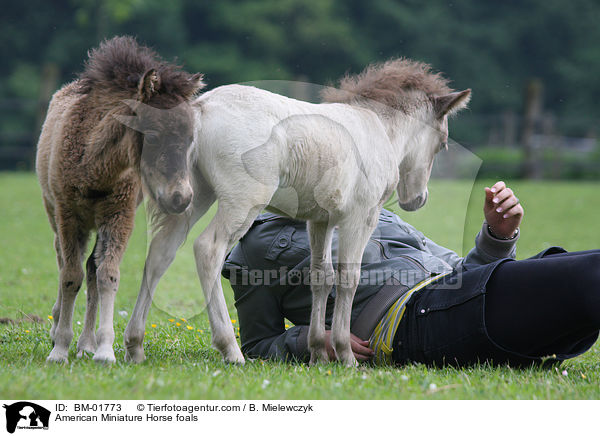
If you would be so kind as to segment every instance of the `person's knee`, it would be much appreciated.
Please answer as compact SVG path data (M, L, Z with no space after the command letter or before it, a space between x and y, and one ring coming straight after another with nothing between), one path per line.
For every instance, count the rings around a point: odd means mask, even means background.
M574 277L572 277L573 287L578 294L578 305L581 311L581 315L585 317L590 323L600 326L600 252L598 253L591 253L581 256L576 256L577 267L574 272ZM569 290L564 291L569 293Z
M596 252L574 257L572 261L577 263L577 268L575 268L575 276L572 278L573 282L579 283L588 288L600 288L600 252L594 253Z

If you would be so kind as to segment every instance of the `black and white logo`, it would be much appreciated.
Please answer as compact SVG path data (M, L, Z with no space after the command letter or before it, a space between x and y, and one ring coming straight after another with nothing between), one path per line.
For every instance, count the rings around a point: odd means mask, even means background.
M6 410L6 428L9 433L14 433L16 429L43 429L47 430L49 425L50 411L43 407L31 402L21 401L23 402L17 402L10 405L2 405Z

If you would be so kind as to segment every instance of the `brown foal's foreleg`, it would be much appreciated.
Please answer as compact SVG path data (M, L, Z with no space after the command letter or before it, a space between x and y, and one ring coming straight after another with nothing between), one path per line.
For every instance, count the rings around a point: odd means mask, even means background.
M62 252L56 222L55 209L51 201L50 201L44 196L43 201L51 227L55 235L54 240L54 244L57 260L57 264L59 271L63 268ZM53 323L50 332L50 336L54 345L55 330L57 329L60 316L61 298L60 285L58 288L57 299L52 309L52 313Z
M128 202L123 202L123 195L118 195L114 200L108 199L103 206L102 215L98 217L98 238L96 252L96 269L97 290L99 298L99 323L96 337L97 341L97 347L93 359L98 362L110 363L115 362L113 347L115 334L113 325L114 309L114 303L120 280L119 266L133 228L137 194L136 192Z
M95 333L96 320L98 305L98 296L96 271L97 269L95 255L98 243L97 237L94 248L87 260L86 265L87 300L83 331L78 341L77 346L78 351L77 356L79 358L83 357L87 354L94 355L97 345Z
M82 256L87 240L87 234L81 231L79 223L69 214L60 215L62 211L58 210L57 223L59 245L61 254L59 264L60 271L59 276L59 296L53 312L57 311L58 319L53 334L54 346L47 360L51 362L68 362L68 350L73 337L72 320L75 299L83 281Z
M61 299L62 298L60 285L59 284L57 299L52 309L53 323L50 332L50 336L54 344L55 333L57 328L60 317ZM57 257L57 263L59 270L59 274L63 267L62 254L58 234L55 234L54 245Z

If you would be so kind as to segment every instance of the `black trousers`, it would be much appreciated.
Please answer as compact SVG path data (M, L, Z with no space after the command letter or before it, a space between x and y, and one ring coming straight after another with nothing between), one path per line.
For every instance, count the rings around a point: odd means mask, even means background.
M411 298L395 337L393 357L396 363L418 362L435 365L468 365L481 362L527 366L537 363L550 363L574 357L588 350L596 341L600 327L600 250L567 253L557 246L529 259L514 261L506 259L487 265L453 274L436 283L425 288Z

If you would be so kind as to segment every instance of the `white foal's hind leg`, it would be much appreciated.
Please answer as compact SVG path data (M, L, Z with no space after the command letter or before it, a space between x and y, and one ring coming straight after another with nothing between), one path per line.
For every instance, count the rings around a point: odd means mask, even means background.
M205 196L201 202L194 201L194 209L189 213L182 215L173 215L168 217L166 223L161 227L152 240L146 260L140 290L131 318L125 330L124 341L126 351L125 360L137 363L142 363L145 359L143 343L146 322L156 288L160 280L174 259L178 248L182 245L189 231L194 224L208 209L214 201L214 194L209 196ZM194 193L197 199L198 194Z
M194 242L194 252L199 277L205 297L212 335L212 344L222 355L225 361L235 363L244 363L244 358L237 343L230 317L224 297L220 277L221 269L227 253L233 246L246 232L264 205L243 207L241 200L236 205L220 201L217 213L208 226Z
M92 355L95 353L97 345L95 334L95 330L98 304L98 296L96 270L97 270L95 255L97 244L97 238L92 252L86 261L87 304L85 313L83 330L77 344L77 358L85 357L87 354Z
M311 354L310 363L312 365L317 364L321 362L325 363L329 361L326 349L326 336L325 327L326 305L328 296L331 291L335 275L331 261L331 245L333 233L333 227L325 223L308 222L308 230L310 239L311 259L310 271L312 299L312 304L311 317L308 336L308 343Z
M360 279L361 262L364 250L377 222L378 212L373 219L366 220L369 224L365 226L364 221L356 220L354 216L352 220L359 225L340 225L338 235L339 245L336 293L332 326L331 340L338 360L348 366L357 366L358 364L351 349L350 328L351 314L353 298Z

